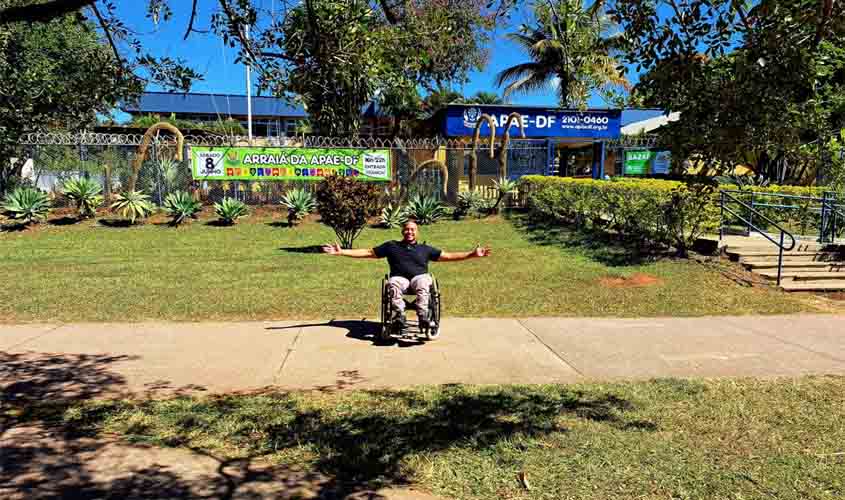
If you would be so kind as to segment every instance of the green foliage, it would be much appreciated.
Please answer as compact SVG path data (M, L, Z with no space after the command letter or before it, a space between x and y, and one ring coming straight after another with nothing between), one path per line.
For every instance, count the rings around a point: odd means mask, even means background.
M200 202L195 200L188 192L182 191L178 191L167 195L164 201L163 207L165 211L171 218L171 225L177 226L184 222L189 218L195 218L202 206Z
M487 201L479 190L467 190L459 193L456 207L453 212L453 216L456 220L469 215L474 215L479 218L485 216L489 207Z
M37 223L46 219L51 208L51 204L47 194L34 188L20 187L8 194L4 199L2 207L8 216L25 224Z
M164 122L171 124L182 130L199 130L226 136L240 136L248 134L246 130L240 122L229 117L221 118L214 122L199 122L191 120L177 119L173 113L167 117L163 117L159 115L151 114L135 117L129 125L133 127L148 128L157 123Z
M815 180L819 156L818 145L829 132L845 126L845 17L841 8L833 8L833 3L810 0L768 0L749 2L695 0L679 3L671 1L620 0L614 3L614 15L624 28L626 64L645 70L634 91L645 105L680 112L680 118L661 129L662 141L672 148L673 158L693 160L715 171L730 171L738 164L746 165L778 183L808 183ZM653 13L671 9L675 16L658 16Z
M530 61L515 65L504 70L497 75L496 84L505 87L505 98L515 93L528 93L555 88L560 105L566 107L586 108L591 95L595 92L608 102L618 106L623 105L628 87L627 81L617 68L620 64L614 57L614 50L622 42L619 34L607 35L613 31L613 22L604 12L604 2L598 1L586 6L582 0L555 0L548 2L538 2L534 9L536 25L532 26L522 25L519 32L509 34L508 38L529 55Z
M247 216L248 212L247 206L241 201L228 197L224 197L219 203L215 203L214 206L215 212L221 222L227 225L232 225L236 223L239 218Z
M251 54L258 54L257 68L260 87L279 95L297 96L307 108L313 130L322 135L356 135L361 125L361 108L375 99L393 116L401 119L415 116L420 107L419 88L430 90L442 83L466 80L469 72L482 68L485 60L484 44L488 39L492 21L485 0L468 0L460 2L433 0L415 0L411 2L350 2L343 0L315 0L299 4L288 11L283 22L270 25L266 32L255 37ZM285 58L261 56L261 53L285 53ZM219 26L227 27L231 23L223 22Z
M503 199L510 194L517 190L517 181L504 177L502 177L492 182L498 194L496 200L491 210L494 214L497 212L500 204Z
M381 225L386 228L397 228L406 222L408 218L406 210L401 204L388 203L382 210L381 215L379 220Z
M356 181L353 177L329 176L320 182L316 195L318 208L322 222L333 229L340 243L343 248L352 248L354 241L360 234L370 218L380 213L382 196L381 189L376 183Z
M720 184L727 185L732 185L741 190L755 190L759 188L764 188L770 185L769 179L762 175L739 175L734 174L727 176L717 176L714 180Z
M534 217L573 223L581 227L589 226L599 229L609 229L617 232L621 237L630 238L644 242L648 241L672 246L682 255L686 254L694 241L706 232L716 230L719 222L718 196L713 183L667 181L650 179L634 180L627 179L611 182L601 180L527 176L522 181L530 194L528 203Z
M422 225L435 224L445 213L445 209L438 199L432 196L413 195L409 201L406 211L407 218L416 220L418 224Z
M87 21L79 21L75 15L67 15L46 22L30 23L0 23L0 80L0 178L0 192L4 192L12 177L19 176L22 164L10 165L9 158L19 156L13 152L22 134L58 127L80 129L95 123L97 114L106 113L115 108L122 99L136 95L142 90L141 82L130 72L122 69L107 45L101 43L94 25ZM0 6L6 5L9 1L0 1Z
M147 195L142 192L136 191L130 191L116 195L115 200L111 206L112 210L120 211L124 218L128 218L133 225L137 219L143 219L150 215L154 210L154 206Z
M316 206L314 197L310 191L304 188L294 188L289 191L282 197L281 204L287 208L288 212L288 222L290 226L294 226L298 224L308 215L313 212Z
M94 217L96 214L96 208L100 206L104 200L101 194L102 188L96 181L82 177L84 178L70 179L64 183L61 192L75 204L79 217L84 218Z

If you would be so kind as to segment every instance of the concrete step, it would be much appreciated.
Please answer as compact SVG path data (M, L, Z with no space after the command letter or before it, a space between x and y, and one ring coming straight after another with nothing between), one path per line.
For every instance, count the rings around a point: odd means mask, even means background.
M833 252L784 252L783 256L783 260L793 262L799 261L804 262L827 262L836 261L842 259L842 254ZM778 252L755 252L738 255L739 263L766 261L773 260L777 261L779 254Z
M745 244L738 245L734 244L730 244L726 246L726 252L729 254L742 254L752 252L768 252L777 251L777 246L767 241L765 245L759 243L751 245ZM810 242L798 241L791 252L823 251L827 245L823 245L817 242Z
M809 292L816 291L825 291L829 292L845 290L845 280L820 280L818 281L802 281L782 283L780 288L789 292L798 292L805 291Z
M845 270L845 261L794 261L784 260L783 265L784 269L789 269L795 271L840 270ZM771 259L755 261L746 261L742 263L746 268L756 272L760 270L778 268L778 263L777 258Z
M845 280L845 269L838 271L799 271L784 269L782 273L782 281L787 280L797 282L808 280ZM774 281L777 277L777 268L772 269L768 269L756 272L760 275Z

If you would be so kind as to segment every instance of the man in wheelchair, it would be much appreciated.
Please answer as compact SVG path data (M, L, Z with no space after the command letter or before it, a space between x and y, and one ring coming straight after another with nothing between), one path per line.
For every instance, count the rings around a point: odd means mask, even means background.
M402 225L403 240L399 241L388 241L374 248L366 249L342 249L338 243L321 247L326 254L358 258L387 258L390 269L390 276L388 282L389 297L393 306L394 316L392 320L396 326L404 329L406 325L404 294L410 292L416 295L416 306L420 328L430 327L428 313L429 291L432 285L432 278L428 271L428 261L451 262L490 256L490 248L477 246L474 250L463 252L444 252L439 249L417 242L418 226L415 221L409 220Z

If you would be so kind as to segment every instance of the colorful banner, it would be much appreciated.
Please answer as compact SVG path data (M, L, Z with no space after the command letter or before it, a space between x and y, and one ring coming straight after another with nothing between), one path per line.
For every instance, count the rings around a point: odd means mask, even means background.
M646 175L650 173L650 167L652 160L656 153L648 150L629 150L625 151L624 168L624 175Z
M194 180L235 180L268 181L309 180L318 181L327 176L334 175L348 176L364 181L391 181L390 150L367 150L347 148L293 148L217 147L191 147L192 171Z

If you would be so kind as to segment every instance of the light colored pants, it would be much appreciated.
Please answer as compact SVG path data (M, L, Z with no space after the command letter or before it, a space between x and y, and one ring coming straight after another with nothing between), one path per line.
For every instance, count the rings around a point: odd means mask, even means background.
M388 283L388 295L395 309L400 312L404 312L405 306L403 295L409 291L416 295L416 303L418 311L428 311L428 307L430 295L429 290L433 283L433 277L429 274L416 275L411 281L403 277L394 276L389 278Z

